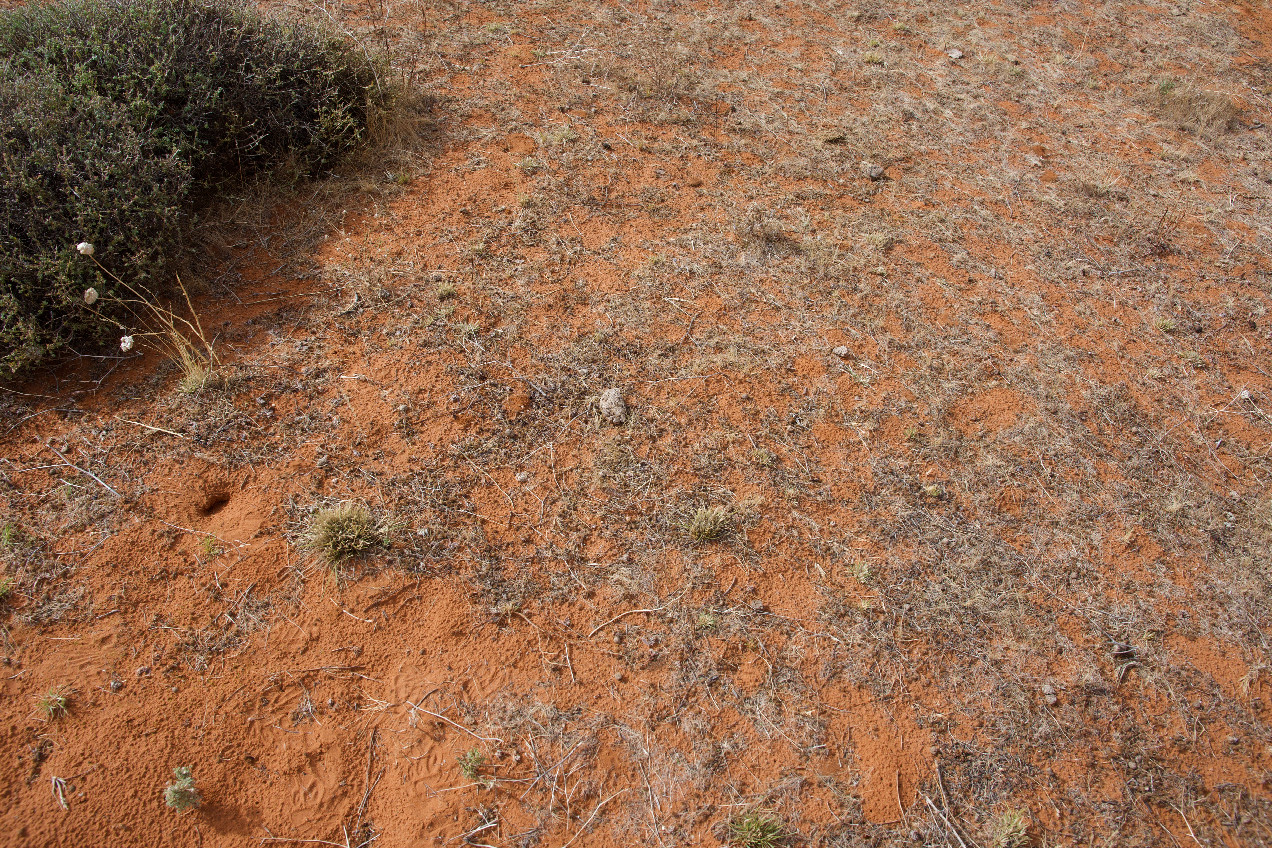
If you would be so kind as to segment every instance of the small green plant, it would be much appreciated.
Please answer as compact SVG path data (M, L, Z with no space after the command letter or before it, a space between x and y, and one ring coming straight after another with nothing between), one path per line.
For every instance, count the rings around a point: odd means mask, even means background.
M1178 328L1178 324L1173 318L1165 317L1160 317L1154 323L1156 328L1163 333L1172 333Z
M14 578L6 574L0 575L0 602L6 600L12 592L15 585Z
M479 749L474 748L457 758L461 773L465 779L478 783L487 788L493 785L494 781L490 777L483 775L480 771L486 766L487 761L484 755Z
M729 826L729 843L736 848L775 848L785 842L788 836L780 819L771 812L758 811L747 813L733 820Z
M1015 810L1008 810L999 817L993 829L992 848L1024 848L1028 843L1028 822L1025 811Z
M312 517L306 539L307 545L319 554L326 563L334 567L376 549L383 549L389 545L384 529L378 526L370 512L361 504L347 503L320 510Z
M757 447L750 452L749 457L755 463L763 467L771 467L775 465L778 457L772 452L764 448Z
M210 536L206 536L199 542L199 554L201 559L206 560L210 560L217 556L222 552L217 543L216 539Z
M163 792L163 798L166 805L170 808L180 812L195 808L201 805L202 799L193 779L191 766L174 767L174 781L166 786Z
M699 508L694 515L685 525L686 532L696 542L707 542L719 539L727 533L731 525L731 515L728 509L719 506Z
M884 64L884 60L882 56L875 52L871 51L864 54L863 57L863 62L867 64L879 66Z
M447 282L443 282L438 285L436 292L437 300L444 301L457 297L457 288L453 283Z
M69 686L56 686L37 697L36 702L37 709L47 722L68 714L70 702L73 691Z
M715 630L718 626L718 617L715 613L705 610L698 613L696 621L696 630L700 632L711 631Z

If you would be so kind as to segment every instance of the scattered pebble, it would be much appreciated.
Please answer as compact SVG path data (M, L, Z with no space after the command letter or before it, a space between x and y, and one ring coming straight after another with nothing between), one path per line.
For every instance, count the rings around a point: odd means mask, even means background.
M952 59L955 60L961 59L964 55L961 50L957 49L952 49L947 52L947 56Z
M117 679L113 679L109 684L109 688L111 692L118 692L122 689L124 684L121 680Z
M1059 702L1054 687L1050 684L1044 684L1041 689L1045 702L1050 706L1054 706Z
M833 348L832 353L836 356L842 359L846 358L850 352L847 346L841 345Z
M615 387L606 390L600 395L599 402L600 414L611 424L620 425L626 422L628 411L627 406L622 395L621 389Z
M883 179L885 174L883 167L872 163L862 162L862 171L865 176L872 181L878 181Z
M148 676L151 672L151 666L142 666L137 668L135 673L137 677L141 677Z
M516 481L520 483L526 483L530 478L530 474L525 471L521 471L515 474Z

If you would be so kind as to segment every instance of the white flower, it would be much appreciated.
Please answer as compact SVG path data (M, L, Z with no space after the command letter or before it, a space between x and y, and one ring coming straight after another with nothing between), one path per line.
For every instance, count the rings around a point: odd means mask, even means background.
M86 256L92 256L94 253L94 244L87 242L82 242L76 245L76 248L79 253Z
M130 335L126 335L121 338L120 343L121 351L126 352L130 351L134 345L134 337Z
M99 297L97 290L91 287L84 290L84 300L86 304L90 306L95 304Z

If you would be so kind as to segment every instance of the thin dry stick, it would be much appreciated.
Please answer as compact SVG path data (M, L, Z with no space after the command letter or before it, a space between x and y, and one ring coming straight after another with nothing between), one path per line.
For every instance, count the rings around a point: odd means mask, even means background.
M54 795L60 806L64 811L69 809L64 793L65 789L65 781L62 777L53 776L51 779L52 790Z
M483 737L442 715L430 711L407 700L406 702L413 709L426 714L443 721L481 741L502 743L505 741L496 737Z
M588 634L588 638L595 636L598 632L621 619L631 615L643 613L650 614L655 613L667 608L672 603L680 597L678 596L671 601L657 608L629 610L620 614L597 626Z
M174 431L135 421L116 415L114 417L122 422L138 426L151 431L158 432L175 436L182 438L189 438L183 434Z
M374 764L376 742L378 737L378 728L373 728L369 742L368 757L364 779L365 790L358 808L354 832L360 832L363 817L371 792L378 783L384 771L382 770L373 783L371 779L371 772Z
M238 548L250 547L248 543L229 541L209 532L189 528L178 525L159 519L153 519L166 526L192 534L210 537L226 545Z
M561 846L561 848L569 848L590 824L604 805L614 798L621 794L625 793L629 789L624 788L599 802L597 806L584 824L578 828L575 834L568 842Z
M967 848L967 846L958 832L951 824L944 814L932 801L925 793L924 799L937 821L942 824L952 833L962 848Z
M1200 846L1202 845L1195 833L1189 821L1184 813L1182 808L1172 803L1168 804L1180 815L1184 822L1192 839Z
M947 820L963 848L967 848L963 833L956 821L950 801L943 782L943 771L939 760L935 766L938 788L940 792ZM975 848L979 848L978 844L969 834L965 837Z
M50 443L46 442L46 446L59 458L69 467L89 477L116 497L120 497L119 493L94 474L72 463Z

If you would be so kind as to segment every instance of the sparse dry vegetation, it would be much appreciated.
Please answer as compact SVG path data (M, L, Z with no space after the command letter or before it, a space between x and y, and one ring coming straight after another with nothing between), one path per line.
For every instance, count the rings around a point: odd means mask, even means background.
M2 824L48 843L86 842L141 807L113 784L161 786L170 761L198 762L208 811L138 826L139 838L220 844L259 838L380 847L417 844L938 846L1271 844L1272 558L1269 278L1268 24L1242 5L958 4L424 3L311 8L391 58L387 70L420 92L421 123L395 129L396 145L323 183L244 189L198 229L216 302L193 300L229 374L216 391L183 394L174 368L92 358L0 393L2 565L14 588L0 609L0 651L16 691ZM109 735L156 753L74 778L70 815L48 816L49 777ZM48 725L30 708L36 682L66 679L78 690L71 719ZM373 553L332 580L305 567L314 556L333 567ZM604 416L600 400L617 386L625 414ZM208 825L242 815L232 837Z

